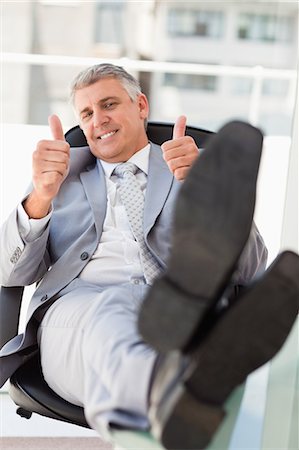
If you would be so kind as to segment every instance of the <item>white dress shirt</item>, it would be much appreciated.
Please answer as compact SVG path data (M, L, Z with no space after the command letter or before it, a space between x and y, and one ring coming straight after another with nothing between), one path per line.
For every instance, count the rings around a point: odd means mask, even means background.
M117 177L112 174L114 169L119 163L108 163L104 161L98 160L98 164L102 165L105 175L107 190L107 209L101 237L98 247L85 267L79 275L79 278L96 285L103 286L111 286L129 283L137 284L144 283L143 272L139 246L132 233L126 213L125 209L121 201L117 186ZM41 235L50 219L52 212L42 219L29 219L21 204L18 207L18 223L21 236L28 241L32 241ZM149 158L150 144L133 155L128 161L133 162L140 170L135 174L145 195L147 179Z

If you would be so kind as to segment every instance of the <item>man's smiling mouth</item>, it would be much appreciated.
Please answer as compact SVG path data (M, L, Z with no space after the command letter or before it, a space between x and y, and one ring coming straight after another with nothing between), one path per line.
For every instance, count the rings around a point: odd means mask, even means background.
M98 137L98 139L106 139L114 135L117 131L117 130L113 131L112 131L104 134Z

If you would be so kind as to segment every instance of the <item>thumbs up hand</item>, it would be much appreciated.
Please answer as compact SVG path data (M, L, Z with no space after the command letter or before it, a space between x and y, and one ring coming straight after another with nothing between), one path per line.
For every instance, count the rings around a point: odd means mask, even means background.
M183 181L185 178L190 168L199 155L198 149L193 138L185 135L186 127L186 116L179 116L174 125L172 139L163 143L161 147L163 152L163 156L170 170L179 181Z
M62 125L58 116L54 115L49 117L49 124L53 139L51 140L43 140L38 142L36 149L33 153L33 161L32 165L33 175L33 190L29 196L25 201L23 205L29 217L34 218L41 218L48 214L52 201L58 193L62 183L68 174L69 168L70 146L65 140Z
M48 119L49 126L54 140L58 140L65 141L65 139L61 122L58 116L56 115L50 115Z

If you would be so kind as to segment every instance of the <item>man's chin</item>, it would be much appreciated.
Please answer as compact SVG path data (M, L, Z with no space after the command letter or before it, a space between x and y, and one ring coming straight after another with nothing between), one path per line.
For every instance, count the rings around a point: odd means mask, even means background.
M125 160L121 153L119 151L115 151L107 149L102 149L104 148L99 149L98 146L96 147L91 147L91 151L94 155L96 158L100 159L109 163L115 163L122 162Z

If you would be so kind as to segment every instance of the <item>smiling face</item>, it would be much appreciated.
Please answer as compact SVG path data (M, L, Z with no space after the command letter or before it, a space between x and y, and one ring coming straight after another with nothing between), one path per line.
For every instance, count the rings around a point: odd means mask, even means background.
M80 126L84 133L91 151L96 157L108 162L123 162L128 160L131 156L142 148L147 145L148 140L144 126L144 122L148 115L148 103L144 94L139 94L135 100L131 99L128 93L118 79L110 77L99 80L90 85L77 90L74 97L74 103L75 109L79 117Z

